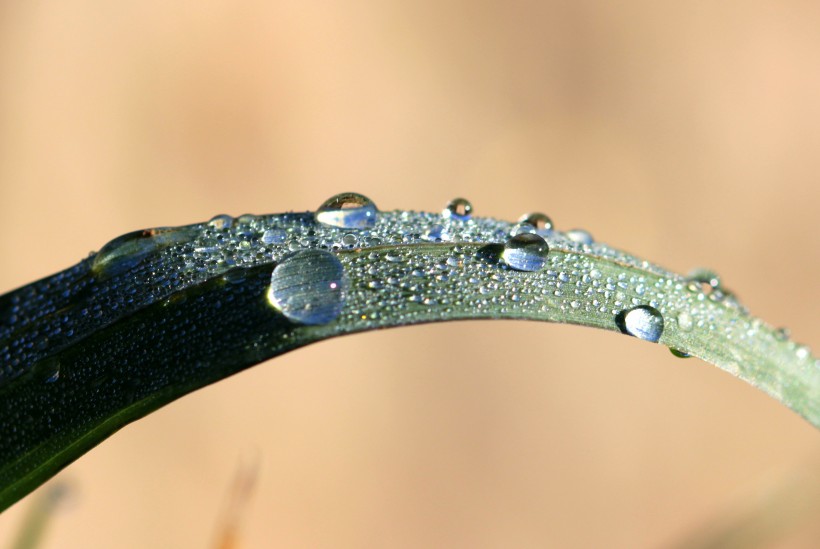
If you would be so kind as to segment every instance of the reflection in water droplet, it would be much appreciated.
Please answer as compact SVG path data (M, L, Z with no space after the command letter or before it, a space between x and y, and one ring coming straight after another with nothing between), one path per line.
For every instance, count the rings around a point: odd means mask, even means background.
M573 229L566 232L565 234L568 239L575 242L587 245L590 245L594 243L594 240L592 236L588 231L581 229Z
M539 231L549 232L553 230L553 224L551 219L545 214L538 212L533 212L522 216L518 221L529 224Z
M663 332L664 322L661 313L653 307L646 305L643 305L621 312L616 319L616 323L621 331L621 332L651 342L658 342Z
M347 192L333 196L322 204L317 210L315 214L316 221L326 225L350 229L368 229L375 226L378 209L374 202L368 198L358 193Z
M684 351L673 348L670 347L669 349L671 353L672 354L676 357L681 358L690 358L691 356L690 354Z
M59 380L61 372L61 364L59 359L52 357L46 358L34 365L33 369L39 379L48 384L54 383Z
M274 268L267 296L269 303L284 314L291 321L311 325L327 324L339 316L343 307L346 288L346 282L342 264L334 254L320 250L307 250L298 252L282 261Z
M226 229L230 228L233 224L234 220L230 215L225 214L221 214L213 217L208 223L209 226L217 230Z
M470 219L473 211L473 206L466 198L456 198L451 200L442 212L442 217L465 221Z
M544 267L549 251L549 247L546 241L539 235L528 233L522 233L511 238L505 243L502 255L503 261L511 268L522 271L536 271L540 270Z

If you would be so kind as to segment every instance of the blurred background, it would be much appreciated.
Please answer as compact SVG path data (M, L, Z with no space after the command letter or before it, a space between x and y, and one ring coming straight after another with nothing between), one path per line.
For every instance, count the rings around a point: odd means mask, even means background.
M820 345L820 249L817 229L820 177L820 3L802 0L724 2L482 1L92 1L0 3L0 293L68 267L118 234L141 228L197 222L217 215L312 210L333 193L350 190L365 193L382 208L439 210L455 195L472 199L476 214L512 219L531 209L545 211L562 230L581 226L602 240L683 273L698 265L716 269L752 312L816 348ZM239 517L233 548L370 547L817 547L820 534L820 435L809 424L767 396L698 360L678 361L663 347L584 328L507 321L440 324L342 338L299 350L197 392L122 430L59 475L69 491L50 521L42 548L218 547L231 516ZM0 517L0 546L9 543L35 499L27 498ZM238 473L251 486L248 498L235 496Z

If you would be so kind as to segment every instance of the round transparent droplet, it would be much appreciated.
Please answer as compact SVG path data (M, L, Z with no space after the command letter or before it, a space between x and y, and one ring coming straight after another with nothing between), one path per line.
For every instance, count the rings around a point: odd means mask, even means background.
M470 219L473 211L473 207L470 201L464 198L459 198L454 199L449 202L442 212L442 216L446 218L465 221Z
M592 236L588 231L581 229L573 229L566 232L565 236L570 240L581 244L590 245L594 243L594 240Z
M333 196L321 205L315 213L316 222L331 226L349 229L367 229L375 227L378 210L374 202L363 195L356 193L348 192Z
M322 250L304 250L287 257L274 268L267 297L270 304L285 315L290 321L311 325L320 325L330 322L339 316L344 304L346 285L343 266L335 254Z
M519 223L526 223L534 227L539 232L551 232L553 229L553 224L551 219L547 215L540 212L534 212L523 215L519 220Z
M287 238L287 230L280 228L272 228L266 230L262 235L261 239L263 243L267 245L276 244L280 244L284 242Z
M538 235L530 233L522 233L511 238L505 243L502 255L503 262L515 270L532 272L541 270L544 266L549 252L549 247L544 238Z
M699 289L707 293L711 293L715 290L721 289L721 280L718 274L711 270L702 268L698 268L693 270L688 274L687 279L689 281L690 289L695 290Z
M673 355L678 358L690 358L691 356L690 354L684 351L670 347L669 349L672 355Z
M616 323L622 332L640 339L652 342L658 342L663 332L664 324L663 318L660 312L652 306L642 305L620 313L616 319Z
M229 215L225 214L220 214L213 217L208 223L209 226L217 230L226 229L230 228L233 224L234 218Z

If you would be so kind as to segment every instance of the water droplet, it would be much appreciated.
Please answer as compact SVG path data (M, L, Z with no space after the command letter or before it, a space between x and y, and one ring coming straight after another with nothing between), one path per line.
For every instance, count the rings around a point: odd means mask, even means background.
M220 214L213 217L208 223L209 226L217 230L226 229L230 228L233 224L234 220L230 215L224 214Z
M622 333L634 336L640 339L652 342L658 342L663 332L664 324L663 318L660 312L653 307L646 305L642 305L622 312L616 317L616 323Z
M538 212L533 212L522 216L518 221L521 222L526 223L534 227L537 231L549 232L553 230L553 224L551 219L545 214Z
M424 237L427 241L438 242L447 241L451 238L449 234L443 225L439 224L435 224L427 231Z
M690 358L691 356L690 354L684 351L670 347L669 349L671 353L672 354L676 357L681 358Z
M284 314L291 321L311 325L327 324L340 315L343 306L346 288L346 281L342 264L334 254L321 250L304 250L296 253L286 258L274 268L267 296L269 303Z
M540 270L544 267L549 251L549 247L546 241L539 235L527 233L522 233L511 238L505 243L502 255L503 261L510 267L516 270L523 271L536 271Z
M590 245L594 243L594 240L592 236L588 231L581 229L573 229L566 232L565 235L571 241L587 245Z
M536 228L532 225L528 223L524 222L519 222L512 227L509 233L510 237L516 236L520 234L534 234L537 232Z
M774 336L777 340L782 341L787 341L789 338L791 333L789 329L785 327L779 327L774 332Z
M456 198L451 200L442 212L443 217L458 220L465 221L470 219L473 211L473 206L466 198Z
M48 384L54 383L59 380L61 372L61 364L59 359L54 357L49 357L40 361L34 365L33 370L39 379Z
M356 235L351 233L343 235L341 242L343 246L350 248L354 247L358 243L358 239Z
M96 276L111 276L129 271L162 245L173 242L173 233L169 230L164 238L157 238L160 233L160 229L135 231L121 236L109 242L93 257L91 267Z
M262 235L261 239L263 243L267 245L274 244L279 244L284 242L287 238L287 231L281 228L272 228L266 230Z
M710 293L721 288L721 281L718 274L708 269L699 268L691 271L687 277L689 284L689 288L694 291L701 290L706 293Z
M691 315L684 311L685 312L680 312L677 316L678 325L681 330L685 332L690 332L694 326L694 322Z
M326 225L350 229L368 229L375 226L378 209L374 202L368 198L358 193L347 192L333 196L322 204L315 213L316 221Z

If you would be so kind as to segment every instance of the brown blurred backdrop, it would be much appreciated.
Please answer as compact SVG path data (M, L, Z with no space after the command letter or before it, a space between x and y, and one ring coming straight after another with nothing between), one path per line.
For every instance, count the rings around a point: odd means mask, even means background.
M548 212L560 228L584 227L600 239L683 273L696 266L714 267L754 313L776 325L788 325L797 340L820 346L820 255L817 226L820 180L820 3L805 0L702 2L513 1L509 2L91 1L0 2L0 293L67 267L114 236L137 228L198 222L218 213L262 213L312 209L336 191L358 190L382 207L439 210L452 196L468 196L479 214L511 219L531 209ZM46 548L214 547L230 484L240 463L259 460L255 492L244 509L238 547L693 547L724 529L766 547L814 548L820 536L820 436L810 425L765 395L700 361L677 361L662 347L588 329L517 322L478 322L416 327L339 339L292 353L193 394L125 429L60 474L72 491L47 531ZM0 546L18 529L29 498L0 517ZM772 510L795 509L790 521Z

